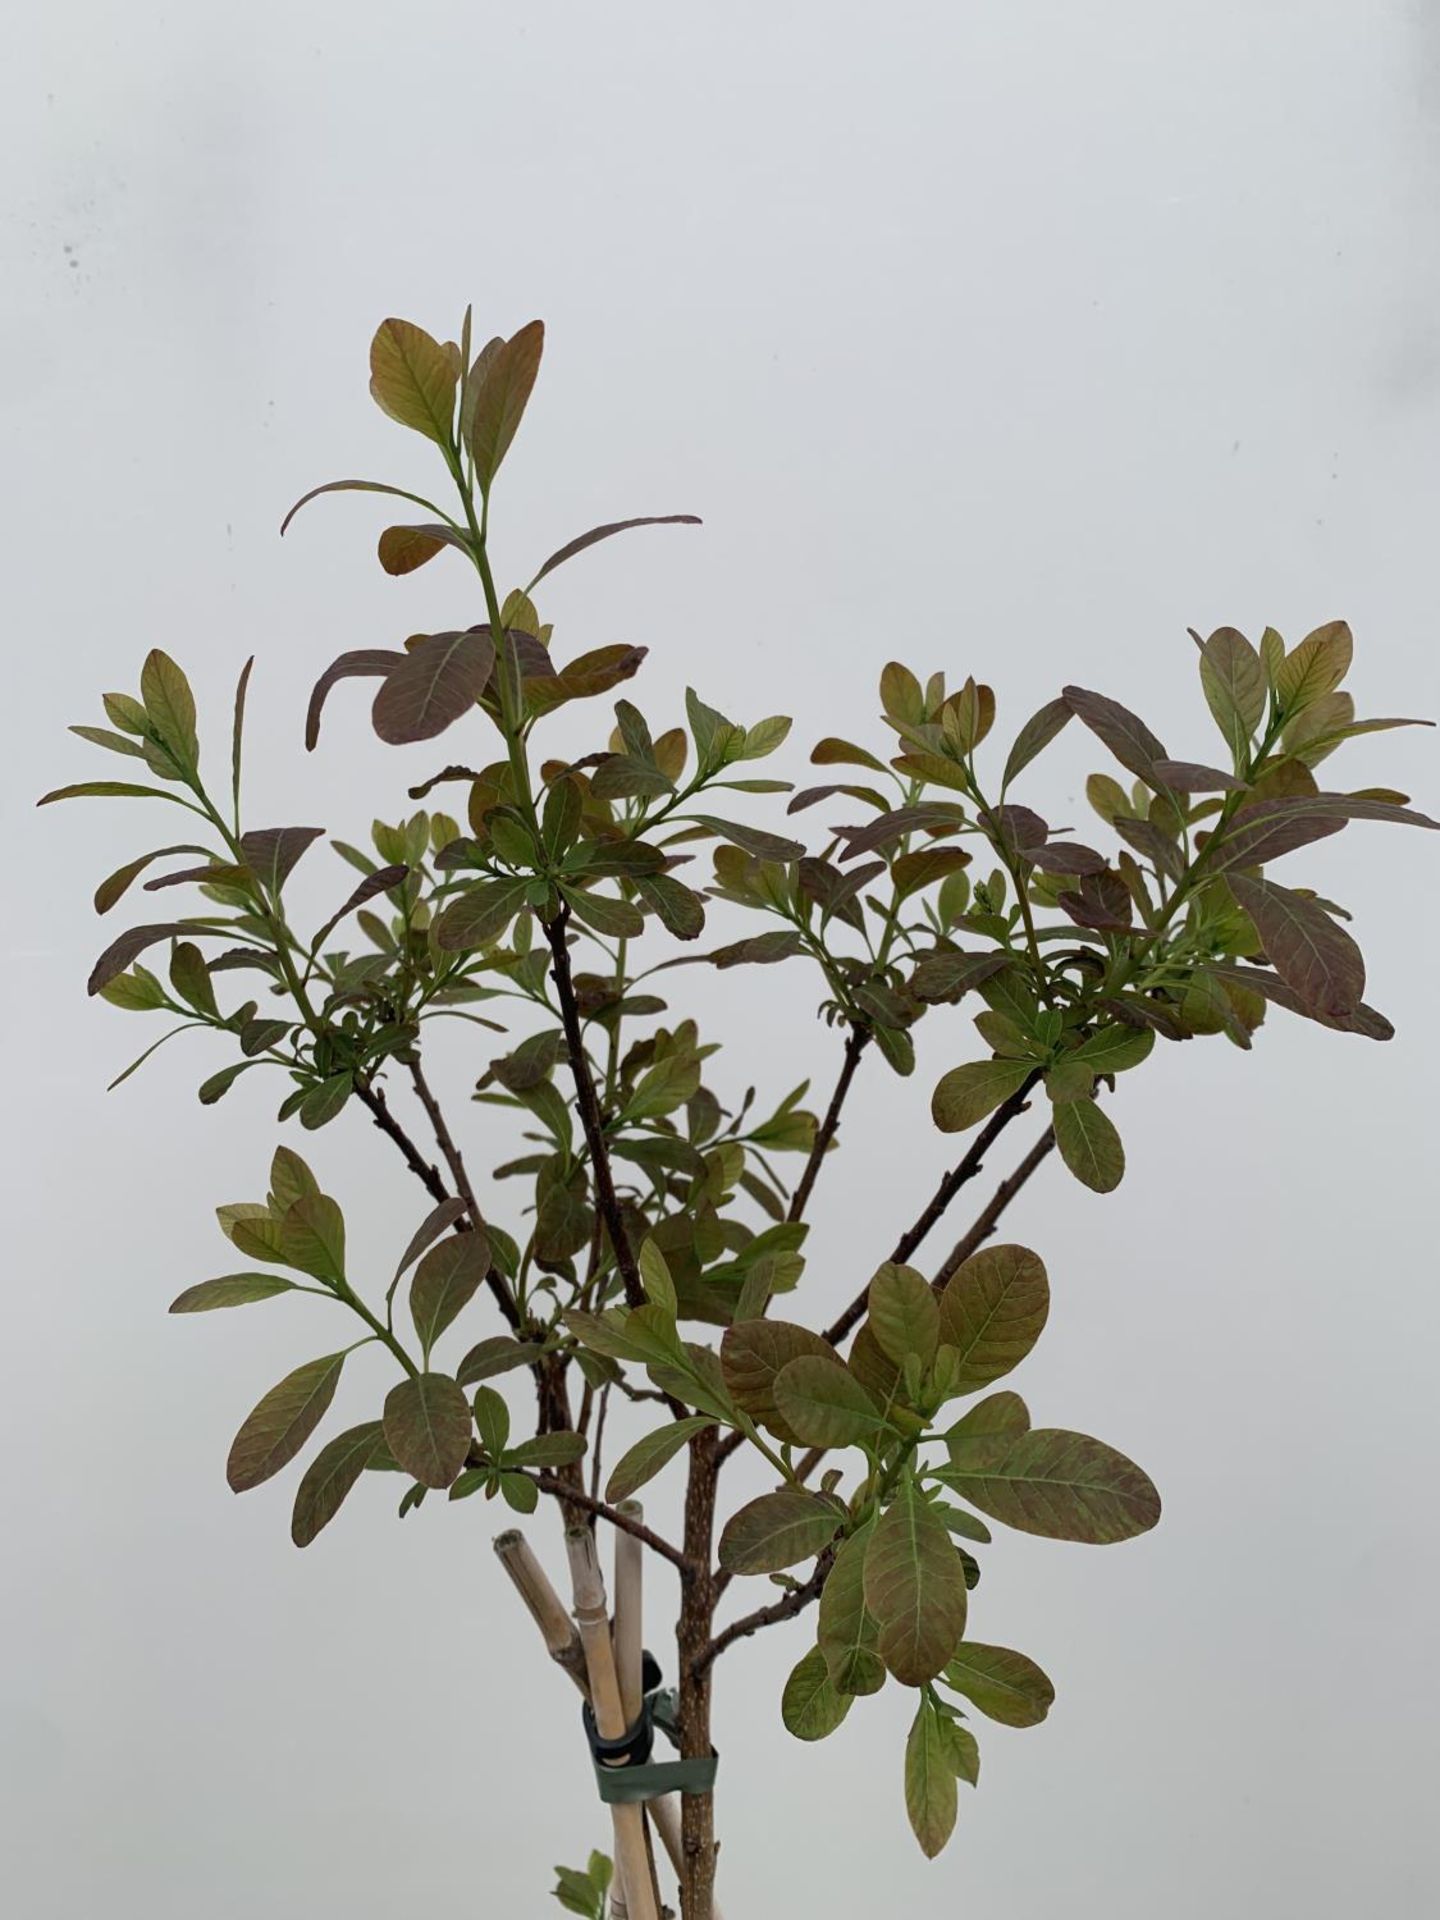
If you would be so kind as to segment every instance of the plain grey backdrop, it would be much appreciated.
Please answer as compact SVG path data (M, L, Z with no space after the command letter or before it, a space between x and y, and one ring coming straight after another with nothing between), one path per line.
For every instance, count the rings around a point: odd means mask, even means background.
M342 687L315 757L300 747L304 694L334 653L477 616L459 561L395 582L375 566L376 502L322 501L280 543L279 515L306 486L347 473L431 483L424 450L366 397L368 335L391 312L450 333L472 299L482 333L548 320L547 365L497 498L495 542L508 579L596 520L694 510L705 529L631 536L575 563L542 596L563 654L623 638L653 650L636 694L668 725L687 681L733 715L803 714L784 772L828 729L878 740L874 683L887 657L996 685L1004 735L1070 677L1128 698L1180 753L1215 753L1185 626L1354 624L1361 712L1434 714L1440 365L1440 16L1421 0L852 6L130 5L68 0L21 23L0 82L6 695L5 1564L0 1586L0 1874L16 1920L190 1920L550 1912L548 1867L604 1840L573 1707L492 1564L493 1507L436 1503L399 1525L392 1482L370 1481L309 1553L288 1544L293 1475L237 1502L222 1483L228 1438L264 1387L336 1337L322 1302L167 1322L171 1296L228 1264L211 1207L262 1192L280 1087L254 1075L208 1111L194 1089L226 1057L206 1037L181 1039L114 1095L103 1086L157 1029L85 998L84 974L115 926L88 906L97 879L171 830L138 802L30 811L40 790L113 770L67 734L160 643L191 670L218 763L235 672L253 650L250 822L310 821L356 839L449 751L384 751ZM993 1920L1421 1913L1437 1897L1434 1450L1434 845L1360 824L1292 865L1352 909L1398 1042L1378 1047L1275 1015L1250 1057L1221 1042L1164 1050L1116 1099L1131 1170L1105 1200L1055 1174L1015 1215L1056 1286L1051 1331L1017 1381L1042 1419L1099 1432L1148 1466L1167 1501L1157 1533L1109 1552L1006 1537L988 1554L971 1630L1033 1652L1060 1690L1043 1730L982 1729L984 1776L943 1859L926 1866L906 1832L899 1774L905 1703L889 1694L818 1749L789 1741L775 1702L807 1629L791 1627L727 1655L718 1724L726 1913L967 1913ZM928 1193L950 1150L923 1115L930 1083L974 1045L964 1018L927 1020L921 1074L904 1086L871 1062L811 1237L814 1313L846 1300ZM723 1084L829 1082L835 1055L803 970L675 981L725 1043ZM383 1275L418 1216L419 1196L372 1129L349 1116L306 1148L347 1209L366 1274ZM1430 734L1359 743L1342 777L1440 798ZM477 1167L511 1151L467 1091L495 1048L460 1026L442 1079ZM1083 828L1082 780L1105 756L1071 728L1024 797ZM303 915L338 905L348 870L320 849L296 878ZM365 1418L387 1378L373 1361L353 1366L338 1411ZM667 1638L673 1596L657 1582L654 1640Z

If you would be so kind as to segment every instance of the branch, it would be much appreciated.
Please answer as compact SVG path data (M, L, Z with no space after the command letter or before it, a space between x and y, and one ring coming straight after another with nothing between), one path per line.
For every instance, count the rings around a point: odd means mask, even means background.
M944 1176L930 1202L911 1227L902 1234L887 1259L894 1264L904 1264L940 1219L960 1190L982 1171L984 1156L1011 1121L1027 1108L1029 1094L1041 1076L1038 1070L1030 1074L1020 1088L996 1109L956 1167ZM863 1316L868 1305L868 1284L822 1336L831 1345L837 1347Z
M825 1157L838 1128L842 1109L864 1049L870 1038L868 1029L853 1025L847 1034L842 1067L827 1111L818 1129L808 1160L793 1195L787 1214L788 1221L797 1222L801 1219Z
M1015 1170L1000 1183L993 1197L937 1270L930 1284L937 1291L943 1288L953 1274L993 1233L1000 1217L1013 1199L1038 1169L1057 1144L1052 1126L1047 1128Z
M567 1506L576 1507L635 1537L652 1550L668 1560L683 1573L691 1572L694 1564L684 1552L640 1522L600 1499L585 1493L547 1470L530 1471L519 1470L542 1491L558 1499Z
M563 905L558 916L543 927L553 956L553 972L576 1093L576 1103L592 1165L597 1198L623 1282L627 1302L632 1308L645 1304L646 1296L616 1195L598 1099L585 1051L566 935L570 911Z
M411 1170L421 1181L437 1204L449 1198L449 1193L436 1167L425 1160L391 1112L383 1090L374 1084L357 1084L356 1090L362 1102L371 1113L375 1125L397 1145Z
M809 1578L804 1584L789 1591L781 1599L736 1620L714 1637L694 1662L692 1670L699 1674L707 1670L730 1645L766 1627L795 1616L819 1598L834 1561L834 1549L826 1549L819 1558Z

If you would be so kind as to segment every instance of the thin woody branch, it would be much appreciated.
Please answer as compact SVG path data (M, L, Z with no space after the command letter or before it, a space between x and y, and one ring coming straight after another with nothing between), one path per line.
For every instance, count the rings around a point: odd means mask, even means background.
M576 1092L576 1104L590 1157L599 1209L608 1233L630 1307L643 1305L646 1297L617 1198L599 1103L585 1048L566 935L569 918L568 908L563 908L544 928L553 959L553 973L560 1005L563 1029Z
M896 1265L905 1263L939 1221L960 1191L982 1171L984 1156L1012 1120L1028 1108L1028 1096L1041 1077L1039 1070L1030 1074L1020 1088L996 1109L965 1155L941 1181L931 1200L912 1226L902 1234L887 1259ZM865 1314L868 1302L868 1283L822 1336L831 1346L838 1346Z
M585 1492L547 1469L524 1473L540 1490L592 1516L602 1519L619 1530L630 1534L685 1573L693 1571L693 1562L683 1551L638 1520L606 1502Z
M828 1109L818 1128L811 1152L791 1200L787 1215L789 1222L798 1222L802 1217L824 1160L838 1129L842 1111L862 1055L870 1037L868 1029L852 1025L847 1035L842 1066Z
M712 1639L693 1664L694 1672L703 1673L730 1646L770 1625L795 1617L819 1598L833 1563L834 1553L828 1548L819 1558L808 1580L785 1594L780 1600L755 1610L731 1623Z
M943 1288L955 1271L979 1249L994 1231L1006 1208L1040 1167L1057 1144L1053 1126L1047 1128L1015 1170L1000 1183L991 1199L934 1274L931 1285L937 1290Z

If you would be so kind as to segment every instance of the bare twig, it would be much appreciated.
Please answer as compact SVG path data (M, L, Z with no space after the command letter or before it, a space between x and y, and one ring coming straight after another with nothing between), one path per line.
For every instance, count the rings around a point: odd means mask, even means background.
M569 911L563 905L559 914L544 927L553 958L553 972L576 1094L576 1103L588 1149L599 1208L608 1233L629 1306L638 1307L647 1299L617 1199L598 1099L585 1048L574 987L567 938Z
M828 1109L818 1128L807 1162L793 1194L787 1214L790 1223L801 1220L823 1162L838 1129L842 1110L864 1049L870 1038L868 1029L852 1025L847 1035L842 1066Z
M713 1638L698 1656L693 1665L695 1671L704 1672L732 1644L770 1625L794 1617L819 1598L834 1561L834 1551L828 1548L819 1558L808 1580L785 1594L781 1599L734 1621Z
M686 1574L691 1570L692 1562L682 1550L609 1503L585 1493L570 1482L547 1470L539 1470L525 1474L542 1491L637 1538Z
M978 1250L994 1231L1001 1216L1010 1203L1043 1163L1057 1143L1053 1127L1047 1128L1015 1170L1000 1183L990 1201L941 1264L932 1279L932 1285L937 1291L943 1288L955 1271Z
M984 1156L1011 1121L1028 1108L1028 1095L1041 1076L1038 1070L1029 1075L1020 1088L996 1109L956 1167L944 1176L929 1203L909 1229L902 1234L888 1258L891 1263L904 1264L938 1222L961 1189L982 1171ZM868 1283L822 1336L830 1344L837 1347L864 1315L868 1302Z

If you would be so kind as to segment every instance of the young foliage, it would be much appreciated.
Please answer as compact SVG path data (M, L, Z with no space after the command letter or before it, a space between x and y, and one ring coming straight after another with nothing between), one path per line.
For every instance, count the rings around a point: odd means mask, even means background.
M301 497L350 491L401 499L423 513L379 533L380 563L398 578L434 561L456 582L454 624L341 655L318 672L302 733L313 752L328 695L344 680L374 680L373 731L396 746L451 738L409 800L441 792L451 812L382 801L368 833L330 843L352 875L308 934L290 882L322 828L248 825L240 804L247 661L217 755L181 666L157 649L140 665L138 693L104 695L106 727L76 726L86 744L144 763L146 781L80 780L44 797L146 800L186 810L188 841L138 851L98 884L97 914L141 890L180 890L176 916L119 931L94 964L89 992L208 1039L201 1105L253 1071L281 1090L267 1196L218 1209L238 1269L187 1285L171 1308L188 1316L304 1292L329 1302L393 1370L363 1420L318 1442L293 1494L292 1539L309 1546L369 1474L400 1473L402 1516L436 1492L636 1531L625 1500L684 1461L684 1541L639 1535L681 1575L676 1720L686 1759L708 1758L715 1662L749 1634L808 1613L816 1633L783 1687L779 1717L804 1742L834 1733L857 1702L894 1684L915 1695L902 1766L906 1808L925 1853L944 1847L980 1757L960 1704L1014 1728L1044 1721L1054 1688L1027 1654L968 1637L990 1522L1053 1539L1112 1545L1156 1525L1160 1498L1142 1468L1099 1439L1033 1423L1007 1379L1045 1330L1051 1284L1038 1253L993 1239L1003 1211L1050 1157L1096 1195L1122 1184L1132 1076L1161 1048L1222 1036L1248 1052L1273 1006L1329 1029L1387 1040L1348 915L1316 888L1326 841L1358 822L1433 829L1400 793L1315 778L1349 740L1422 722L1356 717L1349 627L1332 621L1290 647L1270 628L1257 647L1232 626L1197 636L1199 695L1183 758L1111 694L1067 685L996 749L997 695L983 682L885 663L871 744L825 734L810 759L842 777L804 790L748 770L786 744L785 716L731 718L692 689L681 713L648 717L628 694L645 648L593 635L562 657L532 595L555 569L615 534L695 517L646 514L604 523L499 576L489 528L493 492L533 399L545 335L538 321L472 351L468 313L457 345L391 318L372 343L371 394L435 471L449 508L389 481L334 480ZM827 1325L806 1265L807 1209L842 1138L853 1087L887 1071L916 1081L916 1126L964 1137L935 1192L864 1198L850 1305ZM762 1088L764 1060L735 1062L675 999L683 966L741 969L803 965L834 1041L833 1093ZM345 1115L378 1129L427 1198L390 1247L348 1244L343 1214L291 1143ZM349 1351L301 1363L259 1401L234 1438L226 1475L243 1492L282 1472L319 1435ZM1073 718L1109 756L1085 783L1099 846L1012 796ZM920 1249L1025 1116L1037 1135L943 1261ZM685 1920L711 1920L715 1846L709 1793L692 1795L681 1894ZM553 1889L567 1912L601 1915L612 1870L598 1853ZM447 1046L474 1081L471 1125L436 1098L429 1065ZM570 705L592 717L586 750L561 754L550 716ZM506 1206L482 1208L465 1150L489 1151ZM780 1597L725 1619L729 1586L764 1574ZM639 1402L638 1434L609 1461L606 1410ZM722 1468L743 1449L763 1490L727 1503ZM749 818L755 799L791 794L780 817Z

